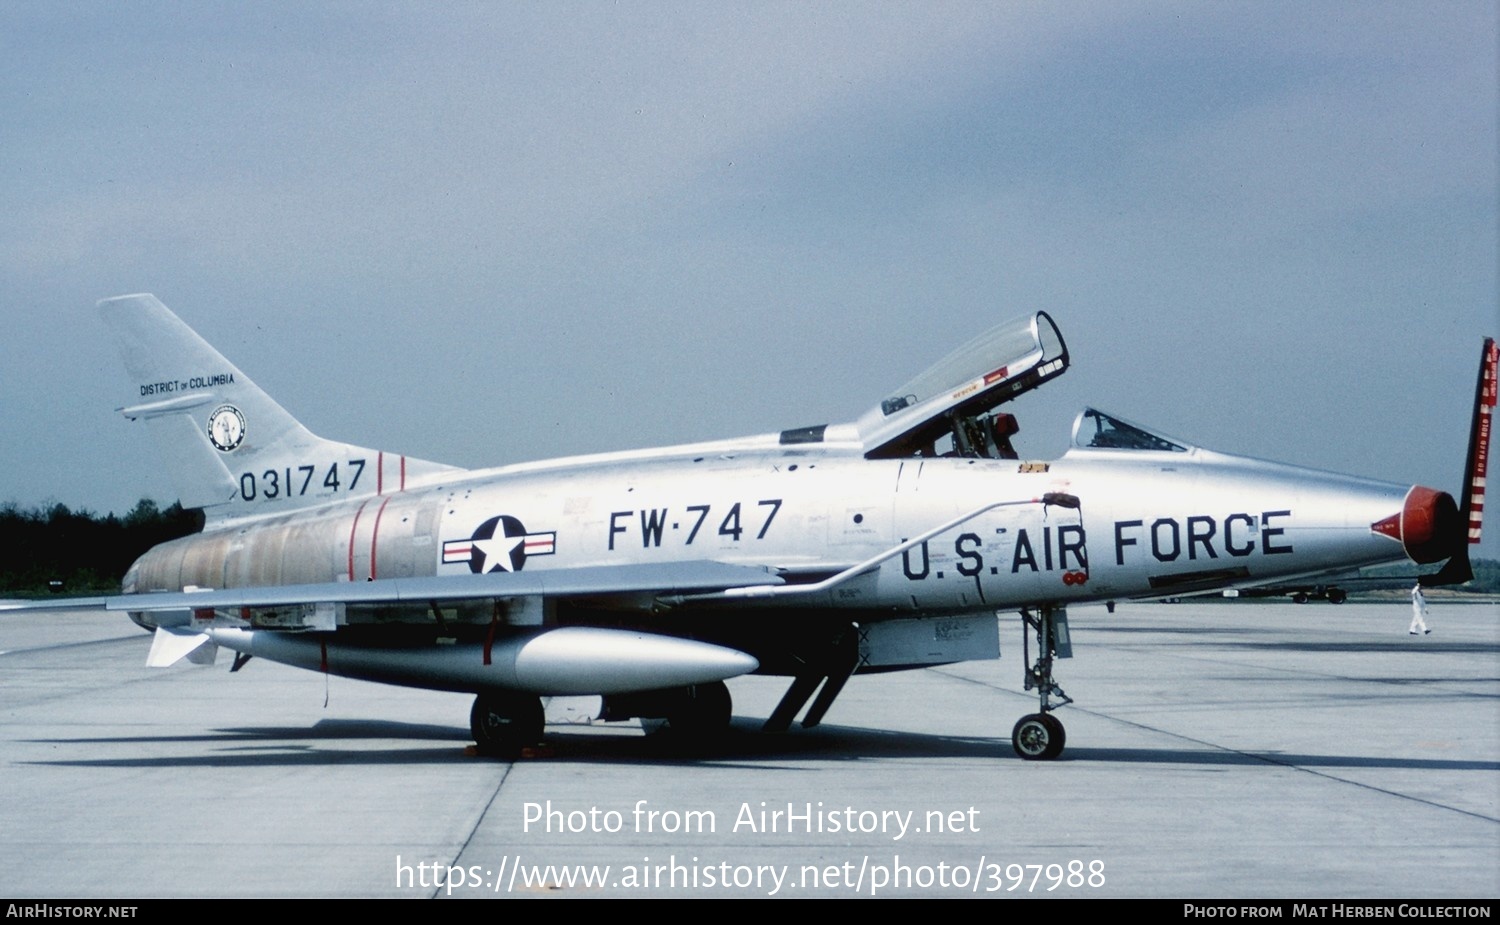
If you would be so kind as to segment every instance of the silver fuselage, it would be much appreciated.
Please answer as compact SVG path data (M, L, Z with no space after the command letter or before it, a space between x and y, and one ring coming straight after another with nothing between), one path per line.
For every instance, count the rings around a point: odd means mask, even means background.
M823 594L775 600L715 603L714 609L816 608L859 613L861 620L1004 610L1036 604L1123 599L1257 583L1404 558L1400 541L1372 532L1371 525L1400 511L1410 488L1194 449L1185 452L1073 448L1056 462L951 458L875 460L834 448L752 448L714 453L689 448L491 470L281 515L249 517L152 549L132 568L126 591L179 590L189 586L220 589L465 574L498 568L509 571L703 560L772 567L789 577L826 576L989 501L1023 500L1059 491L1080 499L1078 509L1038 505L1002 508L978 516ZM419 609L403 616L386 607L380 621L428 620ZM476 529L503 517L490 531L510 537L475 541ZM660 609L661 601L642 598L641 610ZM490 619L490 610L469 610L470 619Z

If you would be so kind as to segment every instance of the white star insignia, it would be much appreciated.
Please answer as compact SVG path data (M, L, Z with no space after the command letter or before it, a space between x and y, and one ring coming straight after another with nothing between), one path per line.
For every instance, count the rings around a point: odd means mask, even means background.
M483 572L501 571L511 572L512 553L525 543L525 536L511 536L497 535L487 539L477 539L472 542L474 546L484 557Z

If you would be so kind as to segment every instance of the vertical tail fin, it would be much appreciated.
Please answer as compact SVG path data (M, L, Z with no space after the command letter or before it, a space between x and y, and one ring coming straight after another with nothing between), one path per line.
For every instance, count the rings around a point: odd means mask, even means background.
M1462 488L1462 497L1458 521L1467 532L1455 545L1455 553L1437 574L1421 577L1419 585L1426 586L1461 584L1473 578L1468 546L1480 544L1488 458L1494 411L1500 395L1500 350L1492 338L1485 338L1482 352Z
M1493 339L1486 338L1479 377L1465 473L1464 496L1460 511L1468 527L1468 544L1480 544L1488 456L1494 410L1500 397L1500 350Z
M210 520L290 510L346 498L404 490L407 484L454 467L329 441L315 436L151 294L137 294L102 300L98 307L116 335L131 383L130 403L118 410L129 419L146 421L155 436L183 507L202 507Z

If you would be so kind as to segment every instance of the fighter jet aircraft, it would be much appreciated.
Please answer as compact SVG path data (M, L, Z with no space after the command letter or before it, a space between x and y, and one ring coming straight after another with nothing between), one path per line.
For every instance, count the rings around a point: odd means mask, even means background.
M1010 443L1017 423L1001 406L1068 370L1069 353L1054 321L1043 312L999 325L879 400L856 421L693 445L577 457L474 471L323 439L312 434L152 295L129 295L99 303L120 344L131 383L123 415L154 431L184 506L204 509L203 532L157 546L138 559L108 605L155 632L150 664L211 660L220 646L236 652L235 671L253 656L347 677L475 694L470 726L480 751L509 758L544 737L543 696L600 695L603 719L663 718L678 735L710 735L727 727L732 711L725 679L754 672L792 679L765 727L785 731L811 699L801 725L820 723L851 675L1000 657L997 614L1020 613L1026 688L1038 692L1039 710L1014 724L1012 746L1023 759L1055 759L1066 737L1054 710L1070 702L1053 675L1054 660L1071 655L1066 605L1242 587L1401 559L1444 566L1427 580L1453 583L1468 578L1468 542L1477 542L1497 360L1494 341L1485 342L1462 506L1437 489L1376 482L1213 452L1090 407L1076 417L1070 449L1057 460L1020 459Z

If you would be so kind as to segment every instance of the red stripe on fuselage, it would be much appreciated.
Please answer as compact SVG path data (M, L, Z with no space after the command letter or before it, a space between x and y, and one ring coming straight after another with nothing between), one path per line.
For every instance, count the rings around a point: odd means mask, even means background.
M377 494L384 494L384 451L377 451ZM399 456L398 473L398 486L396 491L404 491L407 474L407 458L404 454Z
M377 512L372 532L370 551L369 579L374 580L377 576L377 556L378 531L383 513L390 499L385 497Z
M348 549L348 563L347 567L348 579L354 581L354 553L358 523L364 509L369 502L367 500L360 505L356 512L351 527Z

